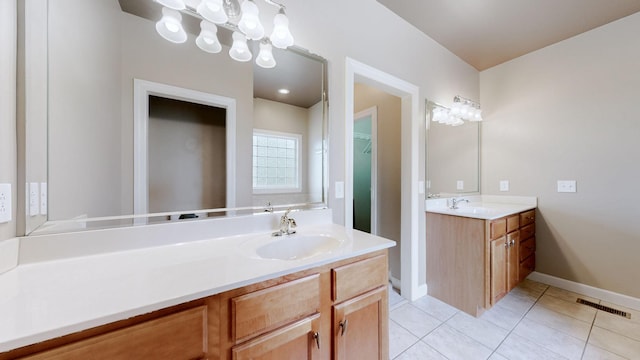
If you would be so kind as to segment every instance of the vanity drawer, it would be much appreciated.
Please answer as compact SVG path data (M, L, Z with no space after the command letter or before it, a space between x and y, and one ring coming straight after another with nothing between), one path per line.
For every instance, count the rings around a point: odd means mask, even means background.
M121 329L110 332L29 356L21 359L39 360L110 359L108 360L129 359L200 359L205 357L207 352L207 310L206 305L183 311Z
M332 269L332 277L333 285L332 297L335 302L341 302L376 288L382 285L386 286L388 279L387 271L388 265L386 256L381 255L375 257L342 266Z
M520 215L520 226L524 226L535 222L535 208L534 210L530 210L522 213Z
M523 241L535 235L535 224L529 224L529 225L522 227L520 231L521 233L521 238L520 236L521 241Z
M507 217L507 221L506 225L507 229L507 233L510 233L516 230L520 227L520 216L518 214L511 216Z
M506 234L507 223L507 219L505 218L500 218L502 219L492 220L489 224L490 240L493 240L498 238Z
M240 296L231 299L231 319L232 337L236 344L313 314L320 312L320 277L318 273L303 278Z
M534 253L536 244L535 243L535 237L530 237L530 238L520 243L520 247L519 251L520 257L519 261L523 261Z
M534 253L530 255L530 256L520 263L519 274L520 281L523 281L529 274L535 270L535 253Z

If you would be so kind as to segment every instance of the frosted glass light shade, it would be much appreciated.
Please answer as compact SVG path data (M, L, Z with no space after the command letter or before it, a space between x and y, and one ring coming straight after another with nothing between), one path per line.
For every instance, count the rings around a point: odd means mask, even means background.
M242 15L238 27L249 39L256 40L262 39L264 36L264 28L260 21L259 16L259 11L257 5L251 0L246 0L241 4Z
M260 43L260 50L258 55L256 58L256 64L264 68L272 68L276 66L276 62L273 55L272 50L272 45L268 43Z
M213 23L218 24L224 24L228 21L228 17L224 9L223 5L222 0L203 0L198 6L196 10L203 18Z
M478 107L475 111L474 115L471 120L472 121L482 121L482 110L479 108Z
M163 17L156 24L156 29L159 34L164 38L169 41L175 43L184 43L187 39L187 35L185 31L182 26L181 22L182 18L179 11L164 7L162 10Z
M270 39L273 45L278 48L284 49L294 44L294 40L291 34L288 26L289 22L288 18L283 12L279 12L274 18L274 26Z
M165 7L176 10L182 10L186 8L184 0L154 0L158 3L164 6Z
M234 32L232 36L233 40L232 46L230 50L229 49L229 54L231 58L237 61L244 62L251 61L252 55L247 45L246 38L242 33L238 32Z
M201 30L200 34L196 39L196 45L202 50L209 53L219 53L222 48L220 43L217 37L217 26L204 20L200 24Z

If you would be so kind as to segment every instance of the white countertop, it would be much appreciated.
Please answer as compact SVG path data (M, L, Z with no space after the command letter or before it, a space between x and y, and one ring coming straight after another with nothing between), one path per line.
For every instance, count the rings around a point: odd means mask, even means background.
M515 214L537 208L537 200L535 197L501 196L473 195L475 196L455 196L456 199L465 199L469 202L460 202L457 209L453 209L449 206L451 202L451 198L430 199L426 201L426 212L436 213L487 220L492 220Z
M394 246L395 242L355 230L349 230L334 224L299 226L298 234L328 234L344 239L342 245L331 252L300 260L267 260L252 256L243 244L255 243L257 235L268 239L270 232L208 239L115 252L23 264L0 276L0 353L5 351L186 302L265 280Z

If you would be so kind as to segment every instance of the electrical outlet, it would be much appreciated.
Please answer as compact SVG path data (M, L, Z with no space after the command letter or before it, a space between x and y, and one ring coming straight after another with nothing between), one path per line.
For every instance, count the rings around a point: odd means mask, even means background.
M46 182L42 182L41 184L40 182L40 213L41 215L45 215L47 214L48 204L48 199L47 184Z
M458 180L456 184L456 189L459 190L464 190L464 181L462 180Z
M557 183L557 192L561 193L573 193L577 192L577 185L575 180L558 180Z
M4 184L0 184L0 223L4 223L12 221L12 207L11 188L11 184L7 183L2 183Z
M336 181L335 184L335 188L334 190L336 199L340 199L344 198L345 194L344 193L344 182L342 181Z
M39 190L39 183L35 182L31 182L33 183L29 183L29 215L31 216L35 216L39 214L39 209L40 211L39 204L40 199Z
M504 192L509 191L509 181L507 180L501 180L499 183L499 190Z

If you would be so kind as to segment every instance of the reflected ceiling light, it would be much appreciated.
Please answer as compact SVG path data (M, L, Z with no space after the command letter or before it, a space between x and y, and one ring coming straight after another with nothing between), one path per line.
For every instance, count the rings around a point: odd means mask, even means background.
M196 39L196 45L202 50L206 52L213 53L217 53L221 51L222 47L217 37L217 26L205 20L202 20L200 24L201 30L200 34Z
M278 90L278 93L285 95L286 95L290 93L290 90L285 88L282 88Z
M264 36L264 28L260 21L259 16L259 10L257 6L253 0L245 0L241 6L242 15L239 24L238 22L238 27L249 39L256 40L261 40Z
M165 7L163 7L162 12L163 16L162 16L161 20L156 23L156 29L159 34L164 38L169 41L175 43L184 43L187 39L187 35L183 28L181 23L182 17L179 11Z
M276 66L276 62L273 56L272 49L272 45L265 41L259 44L260 50L258 55L256 59L256 64L263 68L272 68Z
M273 30L269 37L265 36L265 30L260 19L259 7L254 0L244 0L241 5L239 0L146 0L156 2L163 5L162 18L156 25L156 29L161 36L169 41L180 44L188 39L181 23L183 14L201 20L201 31L196 40L196 45L205 52L214 53L220 52L222 47L217 37L217 25L233 31L233 43L229 53L234 60L243 62L250 61L253 57L246 40L252 40L260 43L260 52L256 59L256 64L265 68L271 68L276 66L272 46L284 49L294 44L294 39L289 28L289 19L285 13L285 6L272 0L263 0L266 4L277 7L278 11L273 20Z
M270 37L271 42L275 47L283 49L287 48L289 46L293 45L294 41L293 37L290 32L288 24L289 24L288 18L284 12L284 9L281 8L279 12L274 18L274 27L272 33Z
M203 0L198 6L196 10L203 18L215 24L224 24L228 21L228 17L224 9L223 5L222 0Z
M431 112L431 121L453 126L459 126L464 124L464 121L482 121L482 118L480 104L471 100L455 95L453 105L449 108L435 103Z
M235 60L241 62L246 62L251 60L252 55L248 48L246 36L243 33L235 31L232 36L233 40L232 46L229 52L230 57Z
M184 0L154 0L158 3L164 6L165 7L176 10L183 10L186 8Z

